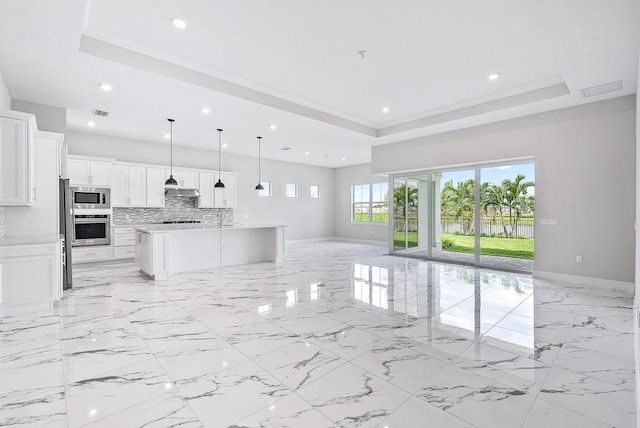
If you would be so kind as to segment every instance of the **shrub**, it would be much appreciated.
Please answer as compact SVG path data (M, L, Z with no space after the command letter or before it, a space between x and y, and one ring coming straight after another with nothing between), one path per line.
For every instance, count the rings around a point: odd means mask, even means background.
M518 237L516 238L521 239L526 239L528 238L524 235L520 234L516 236Z
M452 240L448 238L444 238L441 240L442 244L442 248L449 248L453 246L454 245L453 240Z

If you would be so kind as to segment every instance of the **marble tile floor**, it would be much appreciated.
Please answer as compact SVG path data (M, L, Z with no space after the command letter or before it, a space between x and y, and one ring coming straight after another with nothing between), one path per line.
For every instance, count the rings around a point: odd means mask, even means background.
M632 317L633 292L546 282L524 275L386 256L383 248L349 243L289 244L284 265L261 263L172 276L170 280L154 282L139 275L132 263L75 267L73 288L51 312L0 318L0 426L51 427L405 427L633 427L636 423L635 376Z

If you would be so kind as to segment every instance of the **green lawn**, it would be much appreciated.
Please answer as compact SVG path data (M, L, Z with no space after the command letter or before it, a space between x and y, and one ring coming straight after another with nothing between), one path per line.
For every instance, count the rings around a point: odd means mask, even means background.
M372 220L370 221L377 222L388 222L388 213L373 213L372 216ZM369 215L367 214L359 213L355 213L353 221L356 222L369 222Z
M486 237L480 237L481 249L480 253L484 255L495 255L530 259L534 259L534 239L514 239ZM442 249L446 251L472 253L474 252L475 237L442 233L441 240L450 239L454 246ZM399 231L394 231L394 246L404 247L404 233ZM417 247L417 232L408 232L408 240L409 247Z

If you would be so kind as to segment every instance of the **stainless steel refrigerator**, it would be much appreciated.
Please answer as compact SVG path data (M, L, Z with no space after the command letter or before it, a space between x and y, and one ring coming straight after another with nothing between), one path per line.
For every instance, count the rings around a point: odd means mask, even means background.
M60 211L59 220L60 218L59 233L64 236L63 249L63 290L72 289L72 250L73 228L73 214L72 197L69 183L69 179L60 178L59 183L59 207Z

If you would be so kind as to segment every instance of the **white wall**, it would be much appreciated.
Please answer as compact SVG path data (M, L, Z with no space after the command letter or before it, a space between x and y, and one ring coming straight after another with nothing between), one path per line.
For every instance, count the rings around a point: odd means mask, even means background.
M606 279L630 283L634 281L635 248L633 231L635 216L636 101L634 95L618 98L477 127L391 144L374 147L372 151L372 173L405 171L533 156L536 163L536 218L558 218L558 226L542 226L536 224L535 271ZM574 262L577 255L583 256L583 264Z
M11 98L1 73L0 74L0 109L9 110L11 109Z
M387 243L389 234L388 231L388 223L379 224L363 223L351 223L351 186L357 184L377 183L388 182L388 177L371 174L371 164L363 164L354 166L339 168L335 170L335 199L334 228L335 236L359 240L377 241L380 243Z
M333 169L265 159L262 160L262 181L272 181L272 197L259 197L254 189L258 180L258 158L227 154L223 150L220 169L237 173L237 203L234 212L234 221L244 221L250 223L275 223L288 225L286 235L288 239L304 239L329 237L333 236L334 193ZM170 161L170 145L69 131L64 137L70 154L104 157L125 161L168 165ZM218 170L218 153L213 151L174 146L174 167L190 167ZM298 183L300 196L296 198L286 198L286 183ZM315 184L321 185L321 199L310 199L309 186Z
M38 130L64 134L66 131L66 109L57 107L34 103L21 100L13 99L11 102L11 110L34 114L36 117L36 121Z

